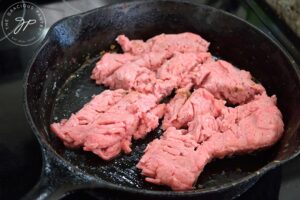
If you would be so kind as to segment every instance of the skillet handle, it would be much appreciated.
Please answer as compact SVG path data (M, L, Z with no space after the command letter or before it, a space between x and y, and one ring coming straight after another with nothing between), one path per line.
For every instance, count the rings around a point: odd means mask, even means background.
M90 188L98 188L104 186L94 178L68 166L51 152L42 147L43 159L43 166L39 182L34 186L30 192L25 195L22 199L25 200L57 200L71 192L77 189Z

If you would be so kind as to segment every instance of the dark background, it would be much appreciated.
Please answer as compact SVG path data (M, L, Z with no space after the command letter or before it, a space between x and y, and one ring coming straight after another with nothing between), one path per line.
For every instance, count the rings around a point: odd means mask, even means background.
M38 180L41 170L42 163L39 146L30 128L27 123L22 106L22 82L23 74L30 59L38 46L40 41L33 45L22 47L13 44L4 37L2 30L0 30L0 199L18 199L28 192ZM265 3L259 0L198 0L201 2L230 12L244 19L253 24L275 39L281 45L300 63L300 55L299 53L300 41L296 36L276 15ZM300 157L297 158L283 166L282 168L269 173L257 184L238 199L268 199L295 200L300 198ZM43 11L46 17L46 27L44 35L53 23L64 17L84 11L110 3L119 2L115 0L111 1L100 0L72 1L44 1L29 1L38 5ZM110 194L106 194L102 197L94 197L93 192L87 190L74 193L64 198L67 199L107 199L112 198ZM0 0L0 18L7 7L18 1L12 1Z

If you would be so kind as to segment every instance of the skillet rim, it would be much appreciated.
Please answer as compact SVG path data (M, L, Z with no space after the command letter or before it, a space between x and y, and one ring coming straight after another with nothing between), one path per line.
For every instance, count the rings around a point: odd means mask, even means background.
M40 145L43 159L43 165L41 175L45 169L46 155L45 151L51 154L65 166L71 167L76 172L82 174L86 177L91 177L97 181L105 184L104 188L110 189L114 189L125 192L164 196L188 196L192 197L217 192L222 192L228 190L232 187L244 184L254 179L253 185L263 174L291 160L300 154L300 146L287 158L281 161L275 160L264 166L255 172L238 179L233 182L226 183L219 186L205 189L196 189L188 191L163 191L143 189L119 185L106 181L94 175L93 175L78 167L58 154L56 150L41 136L32 118L27 99L27 92L28 80L32 66L42 50L47 43L51 42L51 35L55 27L62 23L75 18L83 18L87 15L106 9L126 4L135 4L137 5L142 4L157 3L157 0L136 0L132 1L127 1L110 4L90 10L63 18L52 25L49 29L44 39L43 39L29 63L24 74L23 83L23 106L27 120L37 139ZM275 46L287 59L296 75L298 79L298 84L300 84L300 68L298 68L295 61L284 48L279 45L276 41L261 30L250 23L228 12L214 7L190 0L160 0L161 3L184 3L204 8L212 12L217 12L228 16L250 28L259 34ZM300 123L294 131L299 132Z

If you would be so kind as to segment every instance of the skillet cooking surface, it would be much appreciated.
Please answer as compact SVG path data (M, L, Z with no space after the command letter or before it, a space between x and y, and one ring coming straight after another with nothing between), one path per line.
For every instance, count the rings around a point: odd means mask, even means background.
M207 191L213 188L217 190L231 186L225 183L236 184L242 180L246 182L250 179L268 170L293 157L299 152L300 140L298 132L300 113L299 105L300 94L299 76L293 62L282 50L263 34L255 28L231 15L203 5L186 3L178 0L172 2L168 1L151 1L124 3L101 8L79 15L71 17L57 23L50 29L45 41L27 74L26 96L27 110L30 114L30 122L42 144L47 146L59 159L69 161L65 164L77 166L85 172L112 183L133 188L139 188L157 190L170 190L166 188L152 185L143 181L143 178L135 167L146 145L162 133L159 129L151 133L143 140L133 142L133 152L129 155L122 155L108 162L102 160L94 154L80 150L68 150L49 130L50 123L67 117L81 108L85 103L89 101L92 95L101 92L104 88L95 84L89 77L101 50L109 48L118 34L125 34L131 39L146 39L161 33L169 33L192 32L200 35L211 43L209 50L213 55L224 59L243 69L250 71L254 77L264 85L269 94L276 94L278 98L278 105L284 116L285 132L281 141L270 149L253 154L218 160L208 165L200 176L196 187L200 189L194 191ZM86 57L94 58L87 62ZM147 190L135 190L143 192Z
M165 190L169 188L158 186L145 182L139 171L135 166L143 154L143 151L149 142L158 137L164 132L158 127L157 129L148 134L147 138L137 141L133 141L133 149L132 153L128 155L122 154L117 158L110 161L103 161L102 159L90 152L85 152L82 150L73 150L67 149L52 133L52 145L62 156L71 162L84 169L88 172L109 182L126 186L140 188L160 190ZM52 121L56 121L65 118L69 118L70 114L79 110L86 103L90 100L92 95L99 93L107 88L103 86L96 85L94 81L90 79L91 72L95 65L95 62L100 58L95 58L91 64L84 65L72 75L71 75L63 86L58 92L52 114ZM217 160L207 166L201 175L196 185L196 188L205 188L217 186L221 184L231 182L239 178L246 176L259 169L273 159L274 150L270 149L265 151L249 155L236 157L222 160Z

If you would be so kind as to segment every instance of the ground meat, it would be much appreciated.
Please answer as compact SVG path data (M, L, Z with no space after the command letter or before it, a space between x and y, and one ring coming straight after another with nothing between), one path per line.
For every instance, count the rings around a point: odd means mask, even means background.
M211 55L208 53L188 53L184 54L176 52L168 61L164 50L160 53L156 52L155 54L148 53L141 55L138 59L130 61L120 65L108 76L100 80L96 78L96 82L99 84L103 84L107 86L111 89L120 89L133 90L144 93L151 93L155 95L160 99L168 95L176 88L191 88L193 84L193 79L187 75L191 72L196 65L204 63L212 59ZM105 65L101 59L99 66L109 66L109 64ZM159 57L155 61L154 57L155 55ZM206 77L206 74L201 77ZM91 77L97 77L96 75Z
M217 119L220 129L220 131L214 134L206 141L201 144L197 150L199 156L209 158L207 159L203 159L198 164L203 168L208 162L214 158L223 158L228 155L248 153L260 149L268 147L276 143L282 135L284 130L284 126L281 113L276 106L276 96L269 97L264 94L256 96L253 101L235 108L224 108L222 117Z
M133 134L134 138L135 139L139 139L145 137L146 134L157 127L158 127L159 123L158 120L163 117L163 116L165 112L165 104L159 104L159 105L153 108L153 109L146 113L143 113L140 118L140 123L138 128L136 132Z
M76 115L72 114L69 120L64 119L59 123L55 123L51 124L51 128L56 134L62 140L66 146L73 147L77 147L81 145L83 141L76 141L71 137L69 133L69 129L71 129L75 126L82 126L84 130L85 126L84 125L92 123L100 114L104 112L119 101L126 95L126 91L121 89L113 91L107 90L103 92L99 95L93 96L92 100L89 103L85 104L83 108L76 113ZM77 134L81 136L84 132L77 131L79 132Z
M156 74L157 78L166 81L170 81L175 83L177 88L179 87L184 88L189 88L189 90L192 86L192 80L188 81L188 77L189 73L191 73L196 65L205 63L206 62L212 58L210 54L210 53L186 53L185 54L181 53L174 53L174 56L169 60L168 60L158 69ZM202 74L201 70L198 74ZM183 82L184 78L186 80ZM203 79L205 76L204 74Z
M124 52L127 52L136 55L142 54L146 52L155 52L164 50L172 54L175 52L179 52L183 53L190 52L206 52L208 49L209 43L198 35L191 33L185 32L187 33L175 34L161 34L149 39L145 43L141 40L129 40L126 36L122 35L118 36L116 40L121 46Z
M103 84L108 86L112 89L116 89L120 88L129 90L129 89L133 90L133 89L140 92L147 93L153 92L154 82L155 84L156 78L155 73L152 71L144 67L142 67L134 63L127 63L122 66L118 69L110 76L106 78L103 82Z
M138 55L146 53L151 51L148 44L146 43L142 40L131 40L131 41L124 35L119 35L116 39L116 40L119 44L124 52L126 52L130 53L134 55Z
M253 81L250 73L246 71L238 69L229 63L222 60L211 62L207 62L198 68L199 74L208 74L208 76L202 81L197 84L195 82L196 88L204 88L210 91L216 98L220 99L224 99L228 101L233 104L238 104L247 102L252 99L255 95L264 93L265 89L261 86L263 85L258 84Z
M113 89L127 89L134 90L145 93L154 93L158 98L162 98L170 94L175 88L185 88L189 89L194 86L197 88L205 88L211 92L216 98L226 100L233 104L238 104L250 101L255 95L264 93L265 89L261 85L254 82L249 72L237 68L225 61L221 60L213 61L210 53L206 52L179 53L175 51L168 55L167 50L155 51L137 55L127 54L105 54L101 60L97 64L92 73L92 79L95 79L97 84L103 84Z
M141 56L139 59L135 60L135 63L140 66L145 67L155 72L157 69L161 67L161 66L165 61L173 56L173 54L170 54L166 51L160 51L156 52L151 52L143 54ZM137 57L139 57L138 55Z
M189 97L191 95L189 91L185 89L179 89L181 90L177 90L176 93L175 97L171 99L171 101L167 104L165 112L165 114L162 127L165 130L169 127L181 128L182 127L191 119L186 119L183 117L179 120L180 115L178 114L180 113L183 106ZM185 112L190 112L186 110Z
M106 53L96 65L92 72L91 78L95 80L97 84L104 84L115 91L107 90L96 96L79 111L68 119L64 119L51 125L51 130L69 147L82 147L87 151L91 151L106 160L116 157L120 152L130 153L131 139L140 139L159 125L159 119L165 115L162 126L165 131L161 137L148 144L145 153L137 165L147 181L156 184L169 186L174 190L185 190L192 189L195 182L207 163L216 158L222 158L229 155L244 153L271 146L282 136L283 130L282 116L276 105L276 96L268 97L263 86L254 82L249 72L237 68L223 60L215 60L208 51L209 43L198 35L191 33L183 33L179 34L161 34L149 39L145 42L141 40L130 40L124 35L117 36L117 40L124 52L124 54ZM173 90L177 90L175 96L167 105L159 104L160 100L171 94ZM227 107L226 101L237 107Z
M166 129L169 127L174 127L179 128L186 127L188 123L190 123L195 117L200 115L207 114L211 115L212 117L216 117L220 115L225 103L224 101L215 99L211 93L204 89L201 88L196 90L190 95L189 91L185 89L178 90L174 98L167 104L165 116L163 122L163 128Z
M91 79L97 80L95 81L97 82L95 83L100 84L109 76L116 70L121 66L129 61L137 59L136 58L136 57L130 54L126 53L122 54L112 53L105 53L100 60L96 65L92 72Z
M174 190L184 190L191 189L196 179L199 175L202 166L198 164L201 158L196 150L199 145L193 138L191 134L186 134L186 130L177 130L173 127L167 129L163 136L159 139L156 139L150 143L147 147L143 156L137 165L138 168L142 170L142 174L147 177L146 181L156 184L162 185L166 185L170 186Z
M203 89L199 89L195 91L199 94L193 97L193 94L187 99L186 95L181 93L182 102L178 96L176 102L171 103L177 108L172 110L178 113L178 107L182 108L190 99L201 100L196 102L200 104L207 104L197 109L194 105L191 114L187 115L190 120L187 124L188 130L176 130L175 127L169 127L160 139L156 139L148 145L143 156L137 166L147 178L145 180L155 184L167 185L174 190L187 190L192 188L199 175L203 170L206 164L215 158L223 158L228 155L246 153L273 145L282 136L283 130L283 123L281 114L276 105L276 96L269 97L265 94L255 96L251 102L233 108L223 106L219 107L214 104L208 99L213 96ZM192 144L194 149L186 147L186 143ZM180 139L174 140L174 135ZM167 113L170 112L167 106Z
M246 104L238 106L234 108L227 107L223 109L221 117L218 118L218 123L220 128L220 132L229 136L226 138L230 141L223 141L228 142L221 146L227 147L223 151L223 153L216 150L214 150L214 156L221 158L229 154L239 152L249 152L261 148L269 146L275 143L282 136L283 130L284 125L282 119L282 115L276 105L276 96L269 97L265 94L255 96L254 100ZM229 140L229 138L234 136L239 139L233 139ZM219 149L219 146L215 146L216 149ZM216 139L212 139L211 143L212 141Z
M66 146L71 147L78 147L82 146L85 151L91 151L106 160L108 160L116 156L122 151L126 153L132 152L130 147L132 137L137 138L135 139L142 138L146 135L146 133L157 127L159 119L162 115L164 108L163 104L157 105L157 98L153 95L148 95L136 92L131 92L127 94L127 92L123 90L117 90L113 91L107 90L96 96L79 111L71 116L68 120L64 119L59 123L53 123L51 126L51 130L56 133L57 136L61 138Z

